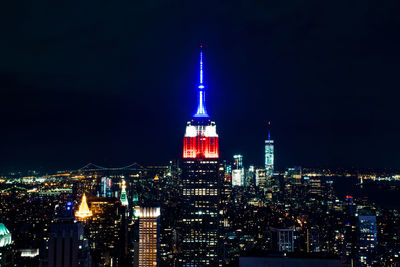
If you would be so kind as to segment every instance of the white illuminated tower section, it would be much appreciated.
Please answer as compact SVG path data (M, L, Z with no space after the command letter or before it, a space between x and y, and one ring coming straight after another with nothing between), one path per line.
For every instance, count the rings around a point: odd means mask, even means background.
M203 77L203 52L200 50L200 76L198 88L198 103L196 112L187 124L183 145L181 184L182 214L180 220L181 252L179 259L178 266L218 266L219 262L219 208L220 198L219 183L222 178L223 168L220 170L218 138L215 122L211 121L206 109L205 100L205 87Z
M270 122L268 122L268 136L266 141L265 139L265 164L266 176L272 176L274 172L274 142L275 141L271 140L270 131Z

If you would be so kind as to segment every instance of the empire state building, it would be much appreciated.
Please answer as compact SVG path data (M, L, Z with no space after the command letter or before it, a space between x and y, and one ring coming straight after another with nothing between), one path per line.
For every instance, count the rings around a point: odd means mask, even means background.
M191 120L187 124L184 138L183 147L181 183L182 207L182 215L180 219L181 243L181 256L179 257L180 265L185 266L218 266L218 261L220 252L219 231L219 212L220 190L220 181L222 176L223 168L220 169L218 136L215 122L211 121L210 117L207 112L205 99L206 95L206 90L203 77L203 52L201 49L200 54L200 68L199 83L197 92L198 96L198 102L197 109Z

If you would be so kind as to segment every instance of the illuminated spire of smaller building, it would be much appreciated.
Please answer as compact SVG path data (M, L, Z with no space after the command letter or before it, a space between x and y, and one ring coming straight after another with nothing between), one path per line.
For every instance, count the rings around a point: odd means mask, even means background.
M125 180L122 180L122 187L120 199L122 205L124 206L128 206L128 201L126 191L126 185Z
M79 207L79 210L74 215L80 219L85 219L93 215L88 206L86 199L86 195L84 194L83 194L81 203Z

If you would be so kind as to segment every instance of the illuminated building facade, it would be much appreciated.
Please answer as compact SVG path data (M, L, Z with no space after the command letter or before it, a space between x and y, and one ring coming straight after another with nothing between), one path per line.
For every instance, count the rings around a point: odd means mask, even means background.
M362 265L371 266L375 265L373 261L377 253L377 228L376 213L374 210L364 209L359 211L359 217L358 215L359 225L359 260Z
M89 200L90 204L90 208L94 215L86 223L89 230L88 233L88 237L90 241L90 246L92 253L92 259L94 266L100 266L104 264L106 266L119 266L122 264L121 259L123 256L124 251L123 232L124 228L122 227L123 223L124 213L125 208L121 206L121 202L116 198L111 198L91 197Z
M223 168L219 161L218 138L215 123L211 121L205 107L205 87L203 81L203 55L200 51L200 82L198 88L198 108L192 119L187 125L184 139L184 143L181 180L182 215L180 219L181 243L181 253L179 257L179 266L214 266L218 265L219 242L219 220L220 180L223 179Z
M138 262L134 265L141 267L158 266L159 236L159 227L160 207L145 207L140 209L138 214L139 220L139 237Z
M234 167L232 171L232 186L244 186L244 176L243 157L242 155L235 155L233 156L234 160Z
M274 172L274 142L275 141L271 140L270 129L270 122L268 122L268 128L269 126L268 133L268 137L266 141L265 139L265 165L266 175L268 176L272 176Z
M265 169L257 169L256 172L255 176L256 184L257 187L264 188L266 185L266 173Z
M111 197L112 195L112 179L109 177L103 177L101 178L100 193L100 197Z

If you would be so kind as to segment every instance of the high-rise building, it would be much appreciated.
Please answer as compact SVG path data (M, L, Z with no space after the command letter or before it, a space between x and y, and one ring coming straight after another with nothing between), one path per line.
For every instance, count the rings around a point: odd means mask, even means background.
M122 261L125 253L125 244L123 239L125 230L123 226L124 216L126 209L122 206L120 201L116 198L110 198L92 197L89 199L90 205L90 209L94 214L85 223L87 226L89 240L92 253L92 260L95 266L101 265L110 266L124 266Z
M245 176L243 164L243 156L241 155L234 155L233 158L234 158L234 162L232 172L232 186L244 186L245 178Z
M301 185L302 183L302 179L303 175L302 173L302 169L300 166L296 166L296 167L289 168L285 171L285 175L284 176L287 182L288 182L292 185ZM312 179L311 180L309 176L307 180L310 184Z
M359 211L359 260L361 264L368 266L372 266L374 258L377 252L377 230L376 211L368 209L363 209Z
M83 225L74 221L72 209L72 202L67 202L66 210L58 220L50 226L50 230L48 244L48 253L47 266L50 267L62 266L69 267L79 267L77 266L87 267L91 267L91 259L88 239L85 237Z
M270 228L273 233L273 245L274 249L280 252L294 252L294 229L292 228L284 229Z
M9 267L14 266L13 261L13 252L12 245L13 243L11 234L8 229L7 229L3 223L0 223L0 266Z
M255 184L255 174L256 170L254 165L250 165L248 170L245 173L245 186L247 187L254 186Z
M180 220L181 253L179 259L179 266L204 266L209 265L214 266L218 265L219 242L219 219L220 181L222 178L224 168L219 162L219 154L218 137L215 122L211 121L206 109L205 102L205 87L203 79L203 54L201 50L200 55L200 80L198 88L198 105L196 113L193 115L192 120L187 123L184 141L181 179L182 213Z
M160 207L145 207L140 209L138 214L139 220L139 232L138 253L137 262L135 262L135 265L141 267L149 267L158 265L159 239L159 227Z
M257 187L264 188L266 185L266 173L265 169L257 169L256 171L255 178L256 182L255 182Z
M101 180L100 188L100 192L99 196L102 197L112 197L112 179L109 177L102 177Z
M275 141L271 140L270 129L270 122L268 122L268 136L266 141L265 139L265 165L266 175L268 176L272 176L274 172L274 142Z

